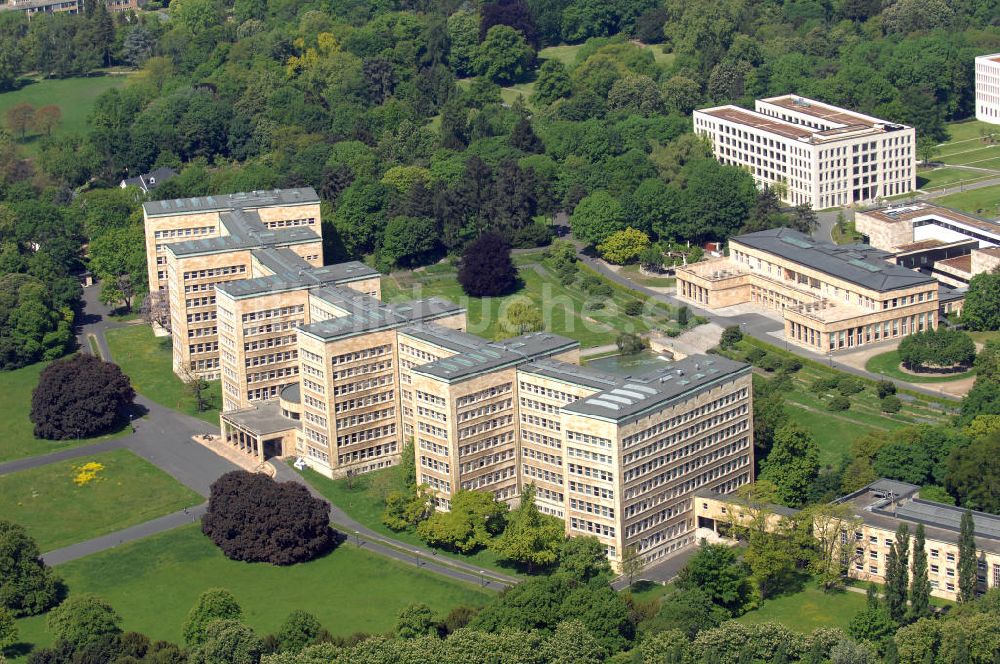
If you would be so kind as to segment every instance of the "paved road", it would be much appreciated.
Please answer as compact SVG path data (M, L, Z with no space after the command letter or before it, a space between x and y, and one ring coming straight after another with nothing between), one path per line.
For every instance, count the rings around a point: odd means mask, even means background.
M161 517L100 537L49 552L42 555L42 559L49 565L56 565L74 560L130 542L191 523L197 522L205 512L208 503L203 503L197 506Z

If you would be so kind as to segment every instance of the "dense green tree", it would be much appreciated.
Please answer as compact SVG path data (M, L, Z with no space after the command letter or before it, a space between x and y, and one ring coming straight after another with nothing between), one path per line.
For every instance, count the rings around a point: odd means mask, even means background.
M182 630L185 642L190 648L202 643L207 637L207 628L210 623L219 620L231 620L238 621L242 616L242 609L232 594L224 588L210 588L202 593L186 617Z
M449 15L447 22L447 29L450 43L449 62L458 75L469 75L476 72L475 62L478 54L480 18L478 14L471 11L461 10Z
M555 630L545 642L540 653L543 660L549 664L599 664L604 661L607 651L595 637L584 623L579 620L568 620L558 624Z
M61 589L59 583L50 570L41 559L41 555L37 545L22 526L9 521L0 520L0 584L0 607L9 611L17 618L42 613L58 602Z
M259 664L264 651L263 640L250 628L233 619L214 620L206 626L203 640L192 650L188 660L192 664Z
M734 621L729 621L717 627L701 631L692 644L694 653L715 652L720 661L735 664L747 661L759 661L773 663L782 657L789 658L797 658L804 648L803 638L782 625L771 622L747 625Z
M633 228L627 228L609 235L596 247L602 258L613 264L622 265L635 262L650 243L648 236L641 231Z
M388 271L395 267L412 268L431 262L440 248L435 220L430 218L398 216L391 219L386 225L378 253L378 263L381 269Z
M703 542L697 552L679 573L677 583L680 588L686 591L698 589L706 594L713 602L729 611L733 615L740 615L750 595L749 571L745 565L739 561L735 552L729 546L718 544L707 544Z
M429 607L421 603L409 605L401 610L397 617L394 629L397 636L404 639L412 639L428 635L435 631L435 624L432 611Z
M546 59L542 64L539 70L532 98L533 103L544 105L550 104L561 98L569 97L571 90L570 79L564 64L559 59Z
M576 206L570 219L570 223L574 236L582 241L595 246L601 244L613 233L624 230L626 221L624 211L619 201L606 191L598 190L587 196Z
M680 630L687 638L692 639L702 630L716 627L730 617L729 611L713 602L707 594L698 588L688 588L683 592L671 593L661 598L659 611L655 617L644 622L643 629L652 634L661 630Z
M492 540L491 547L499 557L525 566L529 571L540 567L545 568L553 565L558 561L560 549L564 538L564 526L559 520L540 513L534 501L535 488L530 484L522 489L520 505L509 513L507 525L502 534Z
M975 527L972 512L967 509L963 514L961 519L958 546L959 559L957 567L958 577L958 591L959 601L965 603L971 602L976 598L978 559L977 547L975 540Z
M962 313L962 321L969 330L1000 330L1000 271L996 271L977 274L970 280Z
M897 627L886 608L876 603L857 613L850 621L848 628L849 634L855 639L862 642L866 641L876 644L881 644L893 635Z
M759 465L767 458L773 446L777 430L788 422L788 415L785 409L784 395L771 384L760 380L754 382L754 390L753 411L755 459ZM737 338L731 333L727 338L725 330L723 336L723 341L728 339L728 343L737 343L731 341ZM736 326L736 332L740 332L740 339L743 335Z
M818 476L820 468L818 447L809 431L794 423L787 423L775 430L773 447L762 464L761 478L774 482L778 489L778 498L782 503L792 507L802 506L806 501L813 483Z
M924 617L928 614L931 588L928 573L927 553L925 547L925 530L923 524L917 524L914 541L912 577L909 592L909 598L910 604L908 612L908 619L911 623ZM923 498L924 492L920 491Z
M54 359L64 354L72 342L72 310L58 309L52 293L43 281L27 274L12 274L0 275L0 368L7 369L17 368L42 359Z
M489 544L492 538L504 529L507 504L497 501L492 493L488 492L462 490L453 495L449 512L436 512L417 526L417 535L430 545L457 551L463 553L470 553Z
M499 0L482 6L481 12L481 19L479 36L480 40L485 40L490 29L496 25L503 25L511 27L518 31L532 48L537 49L539 45L537 30L531 9L521 0Z
M974 441L967 446L953 449L948 458L945 478L945 485L951 494L957 496L961 505L972 509L996 513L1000 510L1000 456L1000 434L995 433L984 438Z
M356 257L373 251L387 224L385 208L390 194L389 188L379 183L357 180L342 192L334 217L336 231L349 256Z
M96 595L84 593L71 596L48 614L46 621L47 627L57 641L67 643L76 650L107 635L116 635L121 633L121 618L107 602Z
M558 570L560 574L565 574L579 581L586 582L596 577L609 576L612 571L606 553L605 547L596 537L588 536L566 538L562 544L559 553L559 565Z
M479 74L497 83L511 83L521 79L527 72L535 59L535 53L522 34L515 29L505 25L496 25L490 28L477 50L473 64Z
M960 331L940 327L909 335L902 339L898 348L899 358L908 369L918 371L925 368L960 366L970 366L974 360L976 353L974 342L970 336Z
M296 610L291 612L279 628L276 637L281 652L288 652L297 653L315 641L322 631L322 627L318 619L310 613L300 610ZM231 618L238 619L238 615Z
M897 623L901 623L906 614L908 602L909 572L909 529L907 524L900 524L896 532L896 536L887 558L885 591L886 609L890 617Z

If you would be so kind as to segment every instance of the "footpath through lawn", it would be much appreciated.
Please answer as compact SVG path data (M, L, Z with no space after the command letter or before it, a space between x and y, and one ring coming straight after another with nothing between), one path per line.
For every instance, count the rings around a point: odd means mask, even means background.
M130 451L121 449L50 464L27 470L0 476L0 515L26 527L43 552L49 551L111 533L203 502L204 498L179 483L167 474ZM89 482L79 486L76 481L87 463L95 463L103 466Z

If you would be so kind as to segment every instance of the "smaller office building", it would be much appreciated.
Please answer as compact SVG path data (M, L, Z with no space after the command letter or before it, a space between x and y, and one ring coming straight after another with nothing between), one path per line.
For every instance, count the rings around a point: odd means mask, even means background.
M802 233L788 228L778 228L737 236L730 240L728 257L701 262L676 268L677 296L696 305L711 309L748 303L760 308L781 312L785 326L785 339L820 353L866 345L938 327L938 283L933 277L889 262L890 253L867 245L837 245L817 241Z
M975 115L977 120L994 124L1000 124L1000 53L975 57Z
M955 601L958 596L958 575L960 522L965 509L920 498L918 486L894 480L880 479L834 502L850 508L854 522L837 529L826 527L827 534L839 529L841 552L849 578L885 584L890 551L898 528L904 522L910 529L910 571L913 569L913 534L918 524L924 525L928 573L932 596ZM795 515L799 511L780 506L749 506L741 497L707 491L698 494L696 511L700 535L708 537L728 537L733 525L742 526L763 514L767 516L767 529L776 528L783 519ZM978 593L1000 586L1000 516L982 512L973 512L977 550L976 556ZM824 528L817 522L815 535L822 538Z

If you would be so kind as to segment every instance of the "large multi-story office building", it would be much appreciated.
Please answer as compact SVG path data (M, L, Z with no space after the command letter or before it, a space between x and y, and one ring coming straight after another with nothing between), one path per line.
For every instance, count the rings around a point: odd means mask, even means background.
M842 527L817 527L816 535L838 537L847 574L852 578L884 584L896 531L901 524L907 524L911 535L910 562L911 574L913 567L913 534L918 524L924 525L928 576L933 596L955 601L958 597L959 533L964 509L920 498L918 486L893 480L880 479L834 502L847 507L853 522ZM1000 586L1000 516L974 511L978 593ZM746 525L746 521L760 512L744 513L746 503L737 497L706 491L696 497L697 526L703 535L723 535L731 525ZM775 506L763 508L771 513L767 527L775 527L785 517L796 514L796 510Z
M994 124L1000 124L1000 53L975 57L975 90L976 94L975 107L975 115L978 120Z
M794 95L786 95L756 101L754 111L730 105L696 110L693 115L694 131L709 138L715 156L720 162L749 168L759 186L779 186L786 202L794 205L806 204L816 209L873 202L882 197L908 193L915 188L916 146L914 128L883 120Z
M856 347L900 337L937 326L939 309L939 284L934 277L891 262L892 254L866 245L837 245L817 241L788 227L736 236L729 241L729 256L676 268L677 296L696 305L711 309L746 303L781 313L784 323L784 334L788 341L820 353Z
M223 406L220 421L223 441L261 463L271 456L296 456L330 478L367 472L398 463L406 440L413 443L418 481L432 491L437 509L448 509L454 494L462 490L489 491L501 500L516 501L527 484L535 485L538 508L565 521L567 534L598 536L615 562L632 546L649 562L694 543L693 493L702 488L726 493L753 479L751 368L721 357L694 356L641 376L616 376L578 366L579 342L542 331L494 342L466 333L465 308L438 298L383 304L378 273L359 262L322 266L316 193L306 189L154 202L145 205L151 282L169 297L175 371L222 378Z

